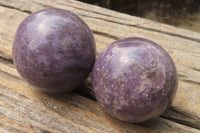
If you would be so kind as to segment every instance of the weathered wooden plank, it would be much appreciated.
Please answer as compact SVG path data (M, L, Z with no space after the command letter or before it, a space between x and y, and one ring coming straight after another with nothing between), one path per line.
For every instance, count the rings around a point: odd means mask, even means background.
M199 76L200 74L196 74L196 72L199 73L199 64L200 60L198 52L199 50L199 43L192 43L191 41L180 39L175 38L171 36L169 41L168 36L164 37L163 36L165 35L154 34L150 32L144 31L138 35L130 34L134 31L141 32L137 29L127 30L127 27L121 27L120 29L125 31L129 33L127 36L143 36L147 38L151 39L155 39L160 44L168 50L173 58L176 62L176 64L178 67L179 72L182 77L181 78L185 80L193 80L197 82L198 82ZM108 31L107 32L107 34L112 33L118 34L118 31L111 30L117 28L113 28L121 25L115 25L107 23L106 24L100 21L101 22L95 22L95 20L90 20L92 23L89 22L91 29L98 30L97 33L101 31L102 27L102 25L109 25L106 27L104 27L104 32ZM107 39L105 39L107 38L99 35L94 36L96 37L97 42L98 52L102 51L105 47L113 41L115 40L111 38ZM2 43L9 41L9 45L6 45L2 47L2 49L1 53L8 56L11 55L12 40L4 40ZM15 29L9 26L5 26L8 24L5 22L3 23L6 24L1 27L5 27L7 28L1 30L4 31L10 31ZM118 38L121 38L126 36L121 36L119 36L123 34L120 33ZM98 23L102 24L99 26L94 24L98 24ZM101 42L104 37L105 41ZM107 27L111 27L111 28L107 30ZM9 38L13 38L14 35L13 35ZM15 21L19 23L21 21ZM172 47L171 44L175 44ZM188 69L189 66L192 69ZM188 70L187 75L186 74L186 70L187 72ZM3 33L1 34L5 34L7 33ZM148 36L144 36L145 34ZM182 46L180 45L184 45L184 47ZM18 18L18 16L15 17ZM90 21L89 20L85 20L88 21ZM131 27L128 28L131 29ZM165 42L162 41L165 40ZM107 44L106 45L102 45L105 44ZM6 21L8 20L3 20ZM160 38L158 39L155 38Z
M59 1L10 1L12 0L4 1L0 1L0 15L3 19L0 20L0 56L7 59L11 59L12 41L13 41L15 32L20 22L31 12L50 7L62 8L68 10L73 11L86 21L90 27L93 31L97 42L97 53L101 52L104 48L116 39L125 37L132 36L144 37L152 40L158 43L164 47L170 54L174 60L178 69L180 79L178 91L172 106L163 116L164 117L175 121L181 123L195 127L200 129L200 91L200 84L199 80L200 76L200 46L198 38L200 38L200 34L197 33L179 29L151 21L118 13L101 8L73 1L65 1L67 0ZM19 77L19 76L14 68L9 74ZM1 69L6 68L4 63ZM19 83L24 85L24 82Z
M100 106L96 102L81 96L72 92L71 93L59 94L48 95L30 88L33 88L20 78L11 62L3 59L0 59L0 123L0 130L14 133L19 132L29 132L27 133L36 132L40 133L48 132L52 132L56 133L65 132L77 133L82 132L93 133L97 132L116 133L139 133L143 132L148 133L172 132L185 133L198 133L199 130L186 126L161 118L157 118L148 122L140 124L133 124L120 121L106 114Z
M82 16L82 17L89 25L95 34L95 38L97 42L97 52L100 52L115 39L130 36L134 36L145 37L157 42L163 46L170 54L173 58L175 62L178 69L180 81L177 95L172 105L177 112L182 112L182 114L188 114L193 119L187 119L189 118L182 115L176 116L170 115L175 113L169 113L169 115L166 115L167 118L175 120L179 122L199 128L200 122L199 117L200 119L200 99L197 94L199 94L200 87L199 83L200 75L199 66L200 60L199 56L200 50L199 46L200 46L198 42L193 41L160 33L148 31L143 29L139 29L131 26L122 25L114 23L96 19L95 14L94 17L90 18ZM5 18L1 20L1 34L5 35L1 40L1 55L5 58L11 59L11 53L12 43L14 36L15 31L19 23L28 15L27 13L12 9L2 7L1 17L2 15ZM46 3L41 4L35 3L37 8L40 9L47 7L48 4ZM72 9L62 5L59 5L54 7L63 8L69 10L76 11L76 9ZM29 3L25 3L27 9L33 11L38 9L31 9L31 3L27 2ZM17 7L21 9L21 6ZM85 11L85 15L88 11ZM26 10L22 8L21 10ZM102 33L102 28L104 29ZM6 12L6 14L3 13Z
M83 16L82 18L86 21L97 36L96 38L98 47L98 52L99 52L105 48L105 47L118 38L128 37L129 36L133 36L144 37L152 40L158 43L166 49L170 54L176 62L176 63L179 68L179 64L180 66L179 72L181 72L182 78L191 77L196 78L197 81L199 79L199 75L193 73L199 72L200 61L200 56L199 52L200 50L199 46L200 47L199 43L191 41L186 39L182 39L161 33L157 33L150 31L145 30L136 28L134 27L117 24L110 22L106 22L102 20L98 20L95 16L95 14L93 14L94 18L90 18ZM44 4L39 6L40 5L30 6L30 9L27 3L26 6L29 10L33 7L38 7L39 9L43 8L48 7L46 4L44 7ZM190 67L195 70L194 71L188 72L188 74L192 75L190 76L185 75L185 70L186 72L188 67ZM5 25L1 27L5 27L7 28L3 31L8 31L9 29L13 29L12 27L8 26L6 27L6 23L4 22ZM77 10L73 9L61 5L60 8L64 8L70 10L75 11ZM104 40L102 40L102 37L104 37ZM102 33L102 28L104 29ZM85 11L86 13L89 14L89 13ZM18 23L20 22L22 21L18 21ZM6 48L8 49L10 50L10 48ZM21 20L20 17L19 20ZM120 35L119 33L120 30ZM13 43L8 43L11 44ZM2 52L5 53L7 52Z
M91 16L94 17L93 12L95 16L101 19L105 19L105 21L111 21L115 23L119 23L123 25L134 26L140 28L157 32L161 32L175 36L183 38L186 38L195 41L200 42L199 35L198 33L187 30L182 29L171 26L146 19L138 17L132 16L126 14L120 13L96 6L91 5L76 1L72 0L65 0L53 1L49 0L41 1L35 1L33 0L24 2L24 0L21 0L21 2L10 0L6 0L8 1L2 1L0 4L3 5L8 6L12 6L16 8L25 12L37 11L37 10L45 8L62 6L62 5L66 6L72 10L75 10L75 12L79 12L81 15L84 11L88 12L87 15L92 14ZM26 5L28 5L33 5L30 7Z

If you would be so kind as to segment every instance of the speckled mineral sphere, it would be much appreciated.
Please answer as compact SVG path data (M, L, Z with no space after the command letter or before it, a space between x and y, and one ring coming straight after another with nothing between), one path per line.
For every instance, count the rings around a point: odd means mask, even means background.
M167 109L172 102L172 100L175 95L177 88L178 81L177 80L177 74L175 66L172 60L166 51L161 47L157 44L149 40L141 38L126 38L117 41L113 43L100 54L96 61L93 69L92 78L92 84L97 99L101 106L111 115L121 120L131 122L142 122L160 115Z
M93 36L88 26L76 15L68 11L60 9L46 9L34 13L27 17L20 25L17 31L13 46L13 59L17 69L20 74L24 79L37 88L43 91L48 92L66 92L71 90L77 87L80 83L85 81L89 74L93 66L95 59L95 44Z

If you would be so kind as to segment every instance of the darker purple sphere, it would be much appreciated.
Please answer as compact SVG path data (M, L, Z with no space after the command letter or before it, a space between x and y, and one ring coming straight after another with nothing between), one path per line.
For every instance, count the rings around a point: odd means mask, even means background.
M80 83L85 81L89 74L93 66L95 59L95 51L96 47L92 33L87 25L77 16L71 12L60 9L46 9L34 13L27 17L20 25L17 31L13 46L13 59L17 69L21 76L32 85L37 86L41 90L47 92L66 92L71 90L77 87Z
M126 38L117 41L113 43L100 54L96 61L93 69L92 78L92 84L97 99L101 106L103 106L108 113L117 118L124 121L133 122L141 122L158 116L162 114L171 104L176 92L178 83L177 76L176 68L171 58L166 51L157 44L149 40L141 38Z

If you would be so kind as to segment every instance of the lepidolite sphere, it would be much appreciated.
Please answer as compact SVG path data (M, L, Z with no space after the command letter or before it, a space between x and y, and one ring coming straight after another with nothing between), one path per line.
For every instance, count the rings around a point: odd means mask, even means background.
M77 87L80 83L85 81L89 74L93 66L95 59L95 50L96 48L93 36L88 26L76 15L68 11L60 9L46 9L34 13L27 17L20 25L17 31L13 46L13 59L17 69L21 76L27 81L31 84L35 86L43 91L48 92L64 92L69 91Z
M177 74L175 66L172 60L167 52L157 44L149 40L141 38L124 38L126 39L119 40L113 43L100 54L97 59L94 66L92 74L92 84L97 99L100 104L108 113L117 118L124 121L133 122L141 122L158 116L162 114L169 106L172 102L172 100L175 95L177 88L178 81L177 78Z

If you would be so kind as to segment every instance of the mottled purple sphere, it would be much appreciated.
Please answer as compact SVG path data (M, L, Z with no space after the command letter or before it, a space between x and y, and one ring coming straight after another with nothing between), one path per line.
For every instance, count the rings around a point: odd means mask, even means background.
M177 76L176 68L172 60L167 52L161 47L157 44L149 40L141 38L126 38L117 41L113 43L100 54L97 59L94 66L92 74L92 84L97 99L101 106L111 115L121 120L131 122L142 122L147 120L158 116L162 114L171 104L176 92L178 83Z
M96 47L92 33L87 25L76 15L68 11L60 9L46 9L34 13L27 17L20 25L17 31L13 46L13 59L17 69L21 76L27 81L34 86L45 92L66 92L71 90L77 87L80 83L85 81L89 74L92 69L95 59L95 51Z

